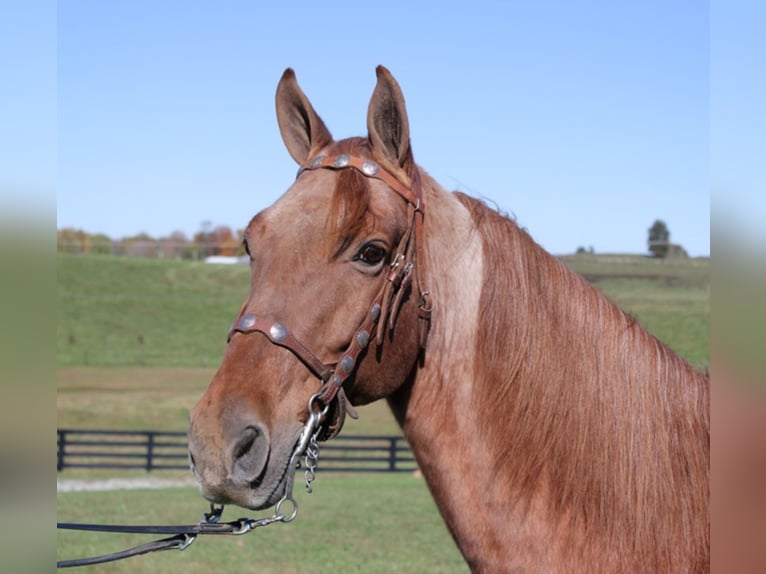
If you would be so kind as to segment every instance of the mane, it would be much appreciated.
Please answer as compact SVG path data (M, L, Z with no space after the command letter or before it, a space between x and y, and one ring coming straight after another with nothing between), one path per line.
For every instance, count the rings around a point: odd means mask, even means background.
M586 547L609 543L616 556L645 556L647 571L666 571L681 553L704 568L709 540L708 493L709 453L709 381L601 293L538 245L512 221L474 199L456 192L457 197L470 212L482 241L486 264L481 295L476 367L476 392L474 408L488 421L481 434L494 449L497 477L520 505L544 492L551 518L585 534Z

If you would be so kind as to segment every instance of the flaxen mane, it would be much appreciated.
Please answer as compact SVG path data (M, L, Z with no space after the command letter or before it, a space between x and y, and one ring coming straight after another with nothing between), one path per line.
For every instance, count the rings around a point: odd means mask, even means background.
M707 568L709 536L707 498L709 423L709 391L706 377L638 325L634 319L540 247L513 222L470 197L458 193L460 201L469 209L482 239L486 261L480 310L476 410L485 414L487 443L496 445L497 476L520 501L530 500L542 483L547 485L551 517L584 534L596 553L605 551L595 545L607 543L618 557L624 552L658 558L656 564L646 563L647 570L665 571L683 547L697 549L697 572ZM620 548L626 541L634 547Z

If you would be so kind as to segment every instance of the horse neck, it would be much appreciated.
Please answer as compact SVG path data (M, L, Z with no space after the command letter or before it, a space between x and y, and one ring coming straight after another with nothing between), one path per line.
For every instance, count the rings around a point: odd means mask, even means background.
M630 556L643 561L641 568L668 570L675 544L705 519L707 508L700 495L707 487L704 442L710 428L702 413L706 407L707 381L589 285L540 248L514 224L473 200L443 191L425 176L427 192L426 242L428 281L435 303L425 362L412 382L389 400L451 533L474 571L498 570L498 565L554 572L563 556L565 571L578 571L571 554L581 556L583 571L597 571L585 548L616 569L637 567ZM679 424L679 420L692 421L689 437L669 437L663 427ZM676 507L679 518L660 519L653 513L663 506ZM480 229L483 224L503 227L495 238ZM684 466L699 480L692 484L683 482ZM705 544L700 535L686 545L697 548ZM661 476L642 475L641 463Z
M447 193L424 173L422 179L426 199L425 240L427 287L433 294L434 306L424 363L412 381L389 399L389 403L408 440L446 524L473 571L496 568L501 561L492 553L506 545L508 550L513 548L502 534L508 530L498 520L498 515L484 505L489 500L495 500L499 495L493 491L494 464L491 451L481 439L481 417L473 411L477 384L475 350L479 343L478 325L485 265L492 265L484 260L482 240L470 212L455 194ZM488 550L486 543L494 539L493 551ZM507 513L501 521L510 519Z

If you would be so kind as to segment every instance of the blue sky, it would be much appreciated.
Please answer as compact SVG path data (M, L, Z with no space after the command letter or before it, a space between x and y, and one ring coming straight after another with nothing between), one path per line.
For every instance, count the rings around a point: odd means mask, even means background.
M374 66L384 64L393 72L406 95L415 160L448 189L458 189L486 199L513 216L543 247L556 254L591 246L598 252L646 252L647 229L657 217L667 222L672 238L695 256L710 254L709 74L709 9L705 3L690 1L607 2L603 1L475 2L436 3L393 0L384 4L337 1L327 5L297 1L287 3L94 0L58 3L57 52L57 224L120 237L145 232L158 237L179 230L191 236L205 222L241 229L253 214L274 202L289 187L296 168L280 140L274 110L274 90L284 68L293 67L305 92L336 138L365 134L366 109L375 81Z

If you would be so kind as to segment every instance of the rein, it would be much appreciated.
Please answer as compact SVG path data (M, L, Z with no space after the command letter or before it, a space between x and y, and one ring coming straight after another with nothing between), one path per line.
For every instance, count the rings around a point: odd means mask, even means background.
M173 535L168 537L152 541L118 552L79 559L57 561L57 568L67 568L99 564L164 550L176 549L182 551L189 547L199 535L243 535L257 528L279 522L288 523L296 518L298 511L298 505L292 493L296 471L303 456L304 478L307 492L311 493L319 451L316 438L320 434L322 419L326 416L328 408L316 409L318 395L313 395L309 402L308 409L310 414L290 459L284 495L276 504L272 515L260 519L244 517L228 522L219 522L225 506L210 504L210 512L206 512L199 523L191 525L170 525L148 526L71 523L61 522L57 523L57 529L98 532ZM289 512L284 512L282 506L287 503Z

